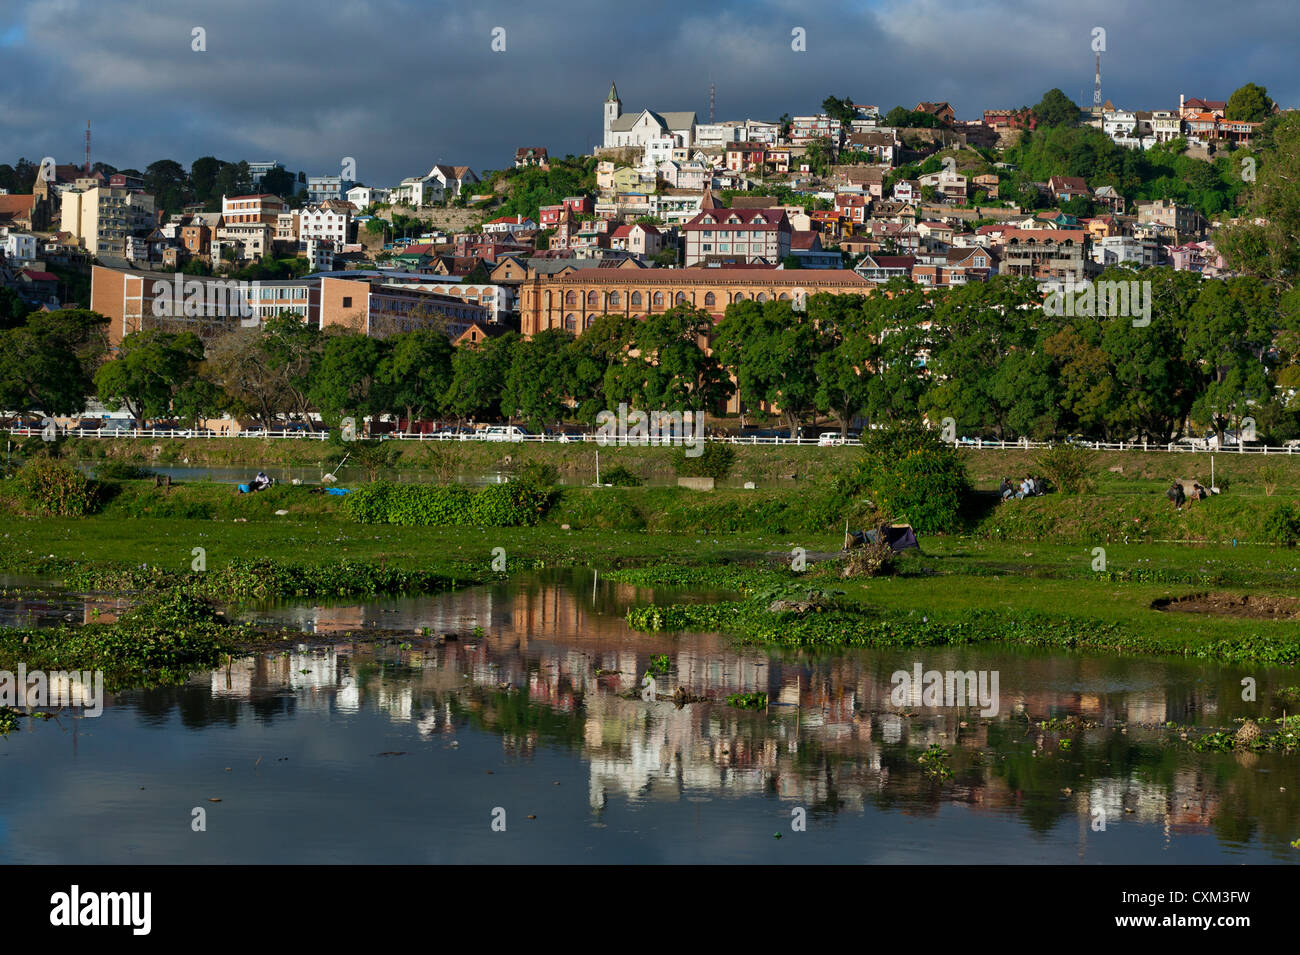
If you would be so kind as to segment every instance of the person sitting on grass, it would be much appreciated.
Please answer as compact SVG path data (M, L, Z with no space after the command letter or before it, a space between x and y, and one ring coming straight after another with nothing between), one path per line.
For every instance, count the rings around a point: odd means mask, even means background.
M1000 500L1005 501L1014 496L1015 490L1008 476L1004 477L999 488Z
M1034 491L1033 479L1027 474L1021 483L1018 491L1015 495L1018 500L1032 495Z
M1175 481L1165 495L1174 503L1177 510L1181 509L1186 500L1186 495L1182 483Z
M1209 496L1209 491L1197 482L1193 482L1193 487L1191 496L1192 500L1206 500Z
M271 486L271 480L264 472L259 471L255 478L250 483L250 492L256 492Z

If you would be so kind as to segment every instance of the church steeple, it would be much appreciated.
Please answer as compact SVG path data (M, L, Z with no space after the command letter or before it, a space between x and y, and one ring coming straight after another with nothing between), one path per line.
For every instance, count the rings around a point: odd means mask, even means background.
M606 102L618 102L619 98L615 84L612 80L610 90Z
M620 118L622 113L622 108L615 84L611 82L610 90L606 100L603 105L603 118L604 146L620 145L615 140L612 130L614 122Z

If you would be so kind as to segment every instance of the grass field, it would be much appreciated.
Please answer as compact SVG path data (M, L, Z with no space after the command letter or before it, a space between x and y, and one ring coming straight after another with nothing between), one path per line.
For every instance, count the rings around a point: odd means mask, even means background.
M986 490L975 506L967 533L922 538L923 554L905 558L900 576L841 582L824 560L842 547L843 520L826 474L790 488L696 492L678 488L566 488L538 527L500 528L361 525L349 520L342 498L284 485L255 495L237 495L226 485L193 482L162 489L145 480L115 482L101 513L85 518L32 517L11 488L0 487L0 514L6 514L0 546L0 573L39 573L51 558L87 566L150 565L187 574L195 547L204 548L208 569L264 558L290 565L323 567L345 560L470 577L486 574L495 548L505 548L511 570L543 566L696 568L684 582L708 583L710 571L727 562L776 568L783 586L842 590L864 619L958 627L979 613L1015 622L1019 632L1062 624L1061 646L1290 661L1291 648L1300 647L1300 626L1290 618L1253 619L1214 612L1162 612L1152 603L1208 592L1281 598L1295 596L1300 577L1300 550L1261 544L1259 530L1270 509L1297 498L1293 475L1300 462L1281 459L1285 474L1262 471L1259 456L1216 466L1226 493L1177 511L1162 496L1165 478L1149 471L1169 456L1124 455L1124 472L1105 472L1095 493L1076 497L1060 495L1000 504ZM994 469L973 469L976 486L991 487L1002 470L1018 473L1008 452ZM758 448L784 468L790 454L853 450ZM798 576L788 569L796 547L810 554L810 571ZM663 449L620 449L641 454L664 454ZM971 463L989 460L973 452Z

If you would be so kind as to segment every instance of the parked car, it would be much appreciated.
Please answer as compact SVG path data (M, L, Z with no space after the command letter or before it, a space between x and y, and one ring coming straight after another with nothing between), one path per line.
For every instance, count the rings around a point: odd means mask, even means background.
M821 433L818 439L818 446L822 447L837 446L843 445L846 439L837 432L828 432Z
M520 442L529 434L526 430L515 426L505 425L507 426L491 426L478 432L479 439L486 441L497 441Z

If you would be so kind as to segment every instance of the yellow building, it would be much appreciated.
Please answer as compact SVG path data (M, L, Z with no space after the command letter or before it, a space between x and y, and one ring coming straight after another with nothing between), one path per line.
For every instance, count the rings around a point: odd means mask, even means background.
M92 255L108 255L126 257L126 240L137 231L150 229L155 223L154 197L123 188L99 187L65 190L61 198L60 229L75 236Z

